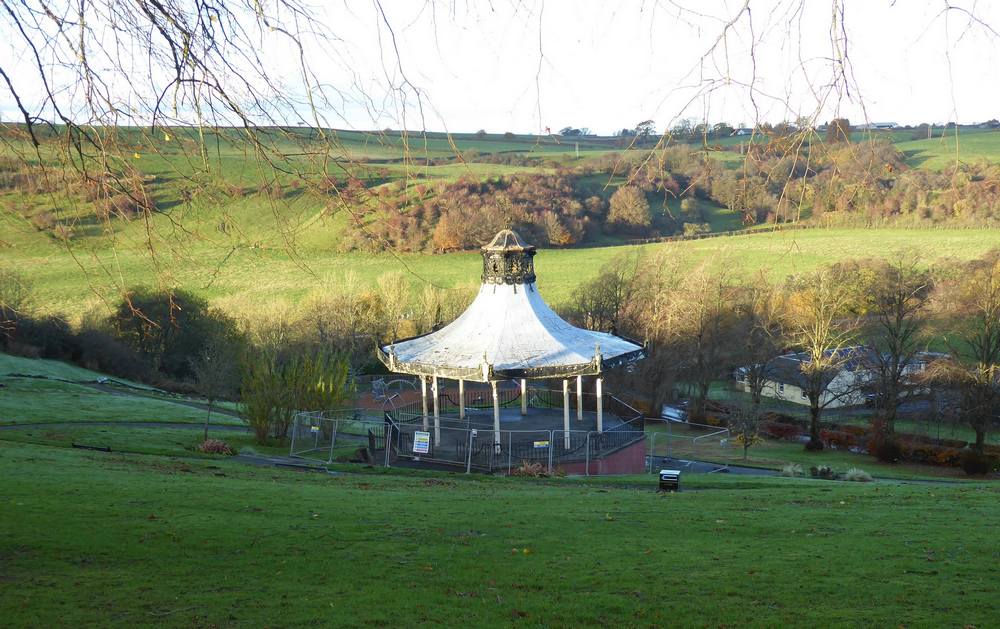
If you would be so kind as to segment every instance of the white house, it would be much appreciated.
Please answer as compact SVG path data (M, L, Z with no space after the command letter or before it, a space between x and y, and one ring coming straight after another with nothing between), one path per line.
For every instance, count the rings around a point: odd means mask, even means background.
M838 349L839 362L837 369L827 376L829 380L820 401L821 405L828 408L863 405L867 400L871 390L865 386L875 378L873 365L877 364L877 355L870 347L856 346ZM766 366L767 379L762 389L762 395L794 403L809 405L806 389L806 379L802 368L811 361L806 353L792 353L773 358ZM930 361L945 355L920 351L904 369L905 376L922 372ZM742 368L735 371L736 386L740 391L751 392L746 378L747 368Z

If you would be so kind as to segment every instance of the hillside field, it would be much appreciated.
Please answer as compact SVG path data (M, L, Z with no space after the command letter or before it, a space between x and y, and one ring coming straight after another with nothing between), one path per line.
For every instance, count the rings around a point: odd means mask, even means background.
M36 312L61 313L76 321L91 307L113 307L124 289L138 284L180 287L199 293L226 310L248 312L275 302L295 304L311 291L324 291L351 278L361 287L371 287L380 274L403 272L417 291L425 284L470 291L478 284L479 258L475 252L439 255L344 252L343 242L349 219L344 211L328 213L321 198L292 190L273 203L258 191L272 175L225 132L212 145L211 168L228 193L214 192L189 203L181 199L195 190L191 129L170 130L173 135L138 129L120 130L123 141L135 150L132 166L154 181L159 206L169 211L143 220L97 221L87 203L75 204L46 195L26 195L12 189L0 190L0 200L8 210L0 212L0 265L21 270L34 284ZM725 267L737 275L764 272L778 278L843 259L881 255L902 249L918 250L929 262L942 257L971 258L1000 243L993 230L827 229L634 247L624 244L622 236L602 234L586 247L542 250L537 259L540 285L553 305L566 306L575 287L596 275L608 261L619 255L662 250ZM552 163L571 166L621 148L618 138L462 134L335 131L341 157L352 161L370 187L405 180L453 180L461 176L480 178L523 172L548 172ZM1000 160L1000 132L963 127L957 139L951 130L935 128L932 139L912 140L913 131L856 133L854 140L886 136L901 149L912 167L938 169L960 160ZM293 153L297 148L283 132L308 143L312 138L307 130L275 130L269 141L290 167L323 157ZM704 201L703 210L713 232L741 228L740 214ZM585 183L592 192L607 197L624 179L592 174ZM53 220L72 227L72 237L63 241L47 227ZM732 168L742 159L737 152L716 151L709 153ZM507 155L527 159L528 166L484 162ZM19 151L17 142L5 145L3 152ZM668 205L676 215L680 203L674 199ZM637 158L646 148L628 151Z
M122 287L144 284L181 286L202 295L226 310L245 312L276 302L295 303L312 291L328 290L352 276L360 286L373 286L379 275L391 272L404 273L416 289L427 283L471 292L478 285L482 262L477 252L438 255L339 253L318 248L302 248L295 257L282 249L226 251L197 240L186 247L164 247L153 260L140 243L71 251L29 232L21 243L2 252L4 261L16 265L33 281L37 308L45 312L62 312L75 319L91 307L117 303ZM539 287L552 305L569 305L573 288L597 275L603 265L617 256L664 251L746 275L764 271L777 279L840 260L887 255L896 251L917 251L929 263L940 258L970 259L1000 245L1000 238L993 230L815 229L635 246L614 246L540 251L536 259Z

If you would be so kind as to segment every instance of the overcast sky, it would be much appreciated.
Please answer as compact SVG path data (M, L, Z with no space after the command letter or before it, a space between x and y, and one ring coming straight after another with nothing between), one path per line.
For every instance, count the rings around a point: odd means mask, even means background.
M848 58L847 79L835 80L831 1L751 1L751 12L741 12L743 1L607 2L576 0L547 0L544 4L504 1L433 4L408 0L333 3L317 9L325 30L335 40L327 46L312 46L307 56L319 80L343 97L323 111L330 126L366 129L396 128L531 133L573 125L604 135L652 118L660 131L682 117L747 124L815 115L820 122L841 114L856 122L976 122L1000 117L998 58L1000 2L953 2L959 9L944 12L945 2L848 0L844 17ZM266 56L292 95L303 101L305 93L295 80L295 56L277 46ZM29 83L21 49L4 46L0 65L15 69L15 82ZM0 83L0 107L5 121L14 119L13 101Z

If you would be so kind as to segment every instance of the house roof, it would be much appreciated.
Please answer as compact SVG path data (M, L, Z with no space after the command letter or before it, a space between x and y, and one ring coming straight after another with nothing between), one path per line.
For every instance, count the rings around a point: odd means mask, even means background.
M802 387L807 382L802 369L803 365L811 362L809 355L803 352L779 356L768 362L767 369L768 379L772 381ZM874 349L866 346L852 346L827 351L824 355L828 357L836 356L836 372L848 371L853 372L867 370L877 363L878 355ZM929 352L918 352L910 362L916 364L928 362L948 355Z
M802 387L806 384L806 378L803 372L803 366L812 362L810 357L805 351L778 356L770 361L767 368L768 379L777 382ZM870 348L863 346L852 346L824 352L825 357L836 357L836 371L849 371L853 372L867 368L875 357L874 351Z

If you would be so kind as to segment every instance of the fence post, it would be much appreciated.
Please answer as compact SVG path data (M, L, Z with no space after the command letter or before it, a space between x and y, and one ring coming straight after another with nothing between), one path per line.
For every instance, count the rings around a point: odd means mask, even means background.
M585 464L585 475L590 477L590 436L591 434L589 430L587 433L586 445Z
M467 464L466 472L467 474L471 473L471 461L473 445L473 430L468 430L468 441Z
M512 462L512 451L511 453L512 445L512 432L508 430L508 447L507 445L508 458L507 475L510 475L511 466Z
M553 471L553 461L554 439L554 431L550 430L549 435L548 462L548 473L551 475Z
M331 442L329 454L328 459L328 464L333 462L334 453L334 449L338 432L339 424L339 420L331 420L332 424L332 429Z
M668 421L667 443L666 450L666 458L671 458L670 450L672 441L672 421Z
M293 419L292 435L289 453L291 457L295 451L296 434L298 429L299 414L296 414Z
M655 454L655 449L656 433L652 433L649 437L650 446L649 450L649 454L647 460L647 468L650 473L654 467L653 463Z

